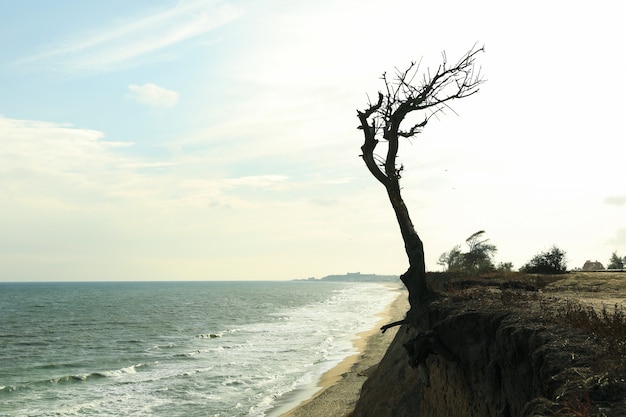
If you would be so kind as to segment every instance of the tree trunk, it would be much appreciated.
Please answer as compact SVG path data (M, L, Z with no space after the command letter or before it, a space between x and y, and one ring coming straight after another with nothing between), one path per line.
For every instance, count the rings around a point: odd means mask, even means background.
M409 298L410 308L406 319L408 322L417 323L426 307L429 291L426 280L426 274L424 250L422 241L416 231L410 218L408 210L401 196L399 184L397 178L395 178L386 184L386 189L397 219L405 246L405 250L409 261L409 267L407 271L401 275L401 279L409 293Z

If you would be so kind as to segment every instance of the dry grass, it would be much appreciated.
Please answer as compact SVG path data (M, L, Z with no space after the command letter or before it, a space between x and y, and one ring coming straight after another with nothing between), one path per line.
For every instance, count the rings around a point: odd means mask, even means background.
M470 288L496 288L502 290L513 290L536 291L541 290L554 283L564 279L567 276L563 274L555 275L550 275L528 274L516 272L493 271L477 277L469 277L465 275L457 273L428 273L428 279L429 285L437 291L448 293L461 291Z
M621 292L626 294L626 272L570 272L562 276L562 278L550 285L548 289L559 291L568 290L582 292Z
M555 309L549 309L556 311L545 312L552 314L552 320L558 323L565 324L590 334L598 341L606 344L612 350L617 352L626 353L626 316L623 307L615 304L611 312L605 304L599 312L593 307L584 305L575 301L567 300Z
M559 404L560 408L552 415L555 417L592 417L592 408L588 390L582 397L582 399L577 396L570 396L567 398L561 400Z

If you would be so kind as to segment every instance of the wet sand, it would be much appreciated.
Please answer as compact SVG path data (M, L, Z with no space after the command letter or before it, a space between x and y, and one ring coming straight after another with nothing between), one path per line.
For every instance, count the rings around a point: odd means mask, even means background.
M398 297L379 315L381 319L373 329L359 334L354 344L359 353L351 356L323 375L318 385L320 389L313 397L302 402L299 406L281 415L280 417L345 417L353 411L359 396L361 388L367 377L381 360L397 331L398 327L390 329L383 334L380 330L381 325L403 319L408 308L407 291L402 287L398 287Z

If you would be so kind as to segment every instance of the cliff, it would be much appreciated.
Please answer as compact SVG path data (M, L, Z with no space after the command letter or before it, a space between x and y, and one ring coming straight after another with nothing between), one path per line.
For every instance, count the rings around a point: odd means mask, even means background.
M422 330L431 327L430 343L417 348L430 353L416 369L409 366L405 345L416 348L414 340L421 329L403 326L398 332L383 359L364 384L353 417L388 417L419 416L430 417L589 416L626 416L626 322L623 309L619 305L607 310L606 301L626 300L626 274L601 278L582 274L546 277L512 274L471 280L438 276L431 277L431 286L437 290L437 296L428 309L431 326L422 325Z

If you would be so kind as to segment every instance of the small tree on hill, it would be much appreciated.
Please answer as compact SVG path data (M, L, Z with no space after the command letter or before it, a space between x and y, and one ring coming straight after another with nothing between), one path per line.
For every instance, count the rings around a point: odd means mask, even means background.
M364 137L361 155L370 173L384 186L399 225L410 267L400 278L408 290L410 307L406 321L416 322L427 302L428 292L423 244L410 218L408 209L401 195L400 180L404 165L398 165L397 160L400 141L412 138L419 134L432 117L450 108L451 102L477 93L482 82L480 71L475 69L476 57L484 48L476 49L472 48L454 64L450 64L444 53L443 61L436 70L420 73L420 65L413 61L404 72L397 70L394 76L390 78L384 72L382 78L384 85L375 102L370 101L365 109L356 111L359 121L358 129L362 130ZM384 156L380 156L375 152L380 150L380 143L384 143ZM416 122L409 116L416 116Z
M460 245L456 245L456 246L449 251L450 252L445 252L440 255L438 262L439 265L443 266L445 271L451 272L458 271L462 270L464 261L463 256Z
M462 254L459 244L448 252L441 254L438 264L444 266L448 272L460 272L465 274L474 275L494 270L495 267L492 261L493 256L497 251L496 245L488 243L489 239L482 239L485 231L481 230L473 234L465 240L468 247L468 251Z
M482 230L475 233L465 240L469 248L468 252L464 254L464 266L467 271L474 274L478 274L495 269L492 259L493 255L498 251L495 245L488 243L489 239L481 239L485 232L486 231Z
M511 262L501 262L497 265L496 269L497 271L508 272L512 272L513 270L513 263Z
M545 274L559 274L567 272L566 262L565 257L567 253L555 245L547 251L541 252L533 257L530 261L521 268L519 272Z
M624 262L626 261L626 257L624 257L624 259L620 258L617 254L617 252L613 252L610 259L608 264L607 269L623 269L624 267Z

